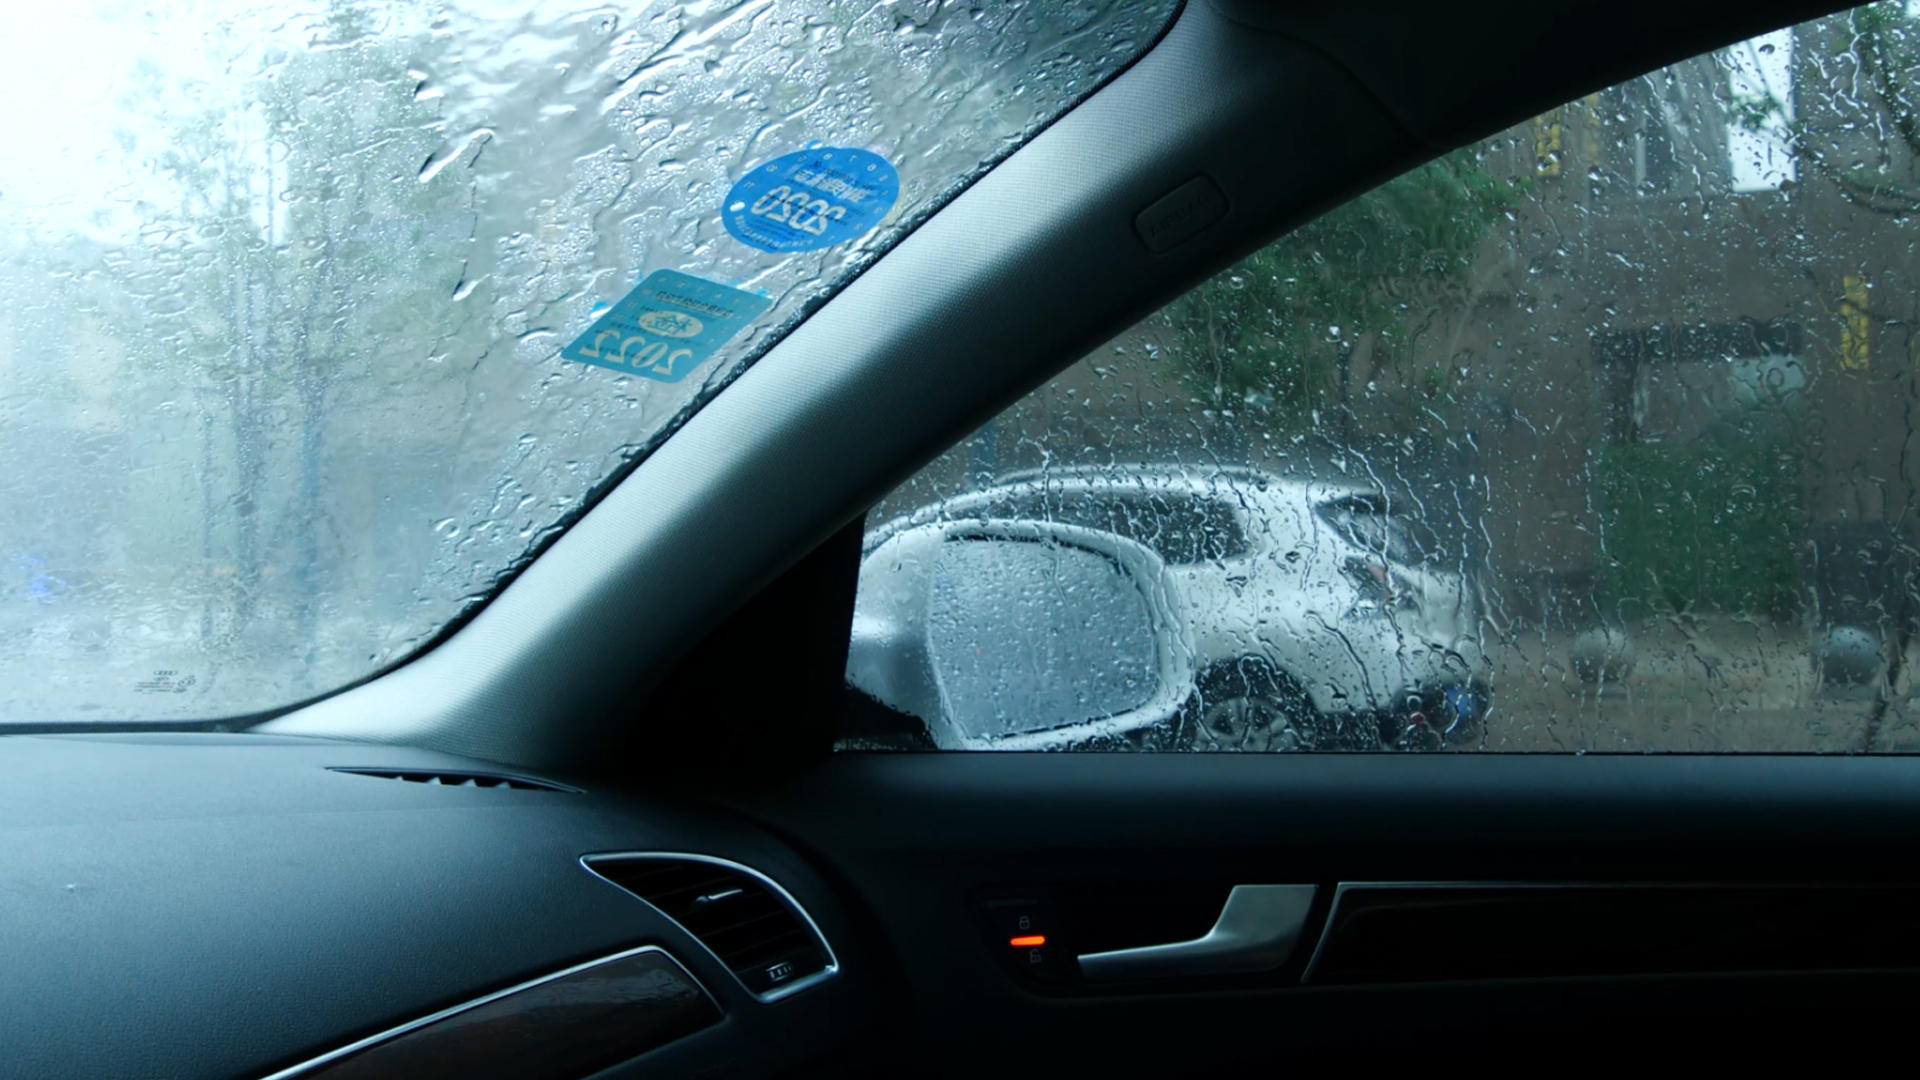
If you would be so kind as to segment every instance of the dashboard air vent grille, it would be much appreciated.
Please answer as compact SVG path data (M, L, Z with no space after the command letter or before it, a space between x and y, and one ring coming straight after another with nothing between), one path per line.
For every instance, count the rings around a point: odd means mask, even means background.
M785 890L760 873L741 865L704 856L643 854L590 857L584 861L590 870L643 899L682 926L730 969L748 990L765 1000L782 997L833 974L838 967L818 928Z
M465 771L424 770L350 767L330 767L330 771L431 785L458 787L499 788L577 793L578 789L549 781L521 776Z

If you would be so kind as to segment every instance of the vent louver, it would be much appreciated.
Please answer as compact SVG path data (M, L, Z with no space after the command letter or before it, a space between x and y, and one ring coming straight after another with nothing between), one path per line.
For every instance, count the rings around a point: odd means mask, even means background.
M838 966L814 923L784 889L752 868L706 856L640 854L593 856L583 860L590 871L640 897L680 925L727 966L748 990L765 1001L785 996L834 974Z
M422 784L455 787L498 788L578 793L578 789L548 781L521 776L463 771L398 769L364 767L329 767L329 771Z

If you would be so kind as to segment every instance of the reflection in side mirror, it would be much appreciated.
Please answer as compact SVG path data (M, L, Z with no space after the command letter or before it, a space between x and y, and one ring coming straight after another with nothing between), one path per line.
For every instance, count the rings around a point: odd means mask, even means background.
M989 521L930 525L898 534L867 555L862 565L847 676L853 685L891 708L923 720L936 747L1042 749L1131 733L1172 721L1193 691L1193 676L1177 589L1161 558L1142 545L1107 532L1043 522Z

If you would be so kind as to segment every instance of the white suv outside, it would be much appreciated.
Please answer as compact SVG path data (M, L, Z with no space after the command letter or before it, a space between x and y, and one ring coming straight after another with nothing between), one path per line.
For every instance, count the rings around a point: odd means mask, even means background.
M1392 515L1389 497L1372 488L1293 479L1246 468L1117 465L1057 468L1005 475L990 486L917 509L868 531L868 552L904 528L939 521L1002 519L1046 520L1110 531L1147 545L1161 555L1186 593L1201 704L1178 737L1190 748L1242 750L1436 748L1477 739L1490 699L1485 660L1476 636L1479 607L1474 584L1466 574L1426 566L1408 525Z

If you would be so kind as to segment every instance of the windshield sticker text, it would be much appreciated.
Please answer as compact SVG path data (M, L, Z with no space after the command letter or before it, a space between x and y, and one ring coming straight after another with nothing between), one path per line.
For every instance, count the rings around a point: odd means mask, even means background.
M135 692L141 694L183 694L189 691L197 682L196 676L173 669L160 669L154 671L150 678L136 682L133 687Z
M862 149L839 147L814 147L781 156L755 167L732 188L723 205L722 219L728 232L743 243L763 251L788 252L814 250L856 239L875 228L892 208L899 195L898 173L883 157Z
M659 270L651 274L561 352L562 358L665 382L676 382L708 358L723 344L771 305L770 298L669 270Z

